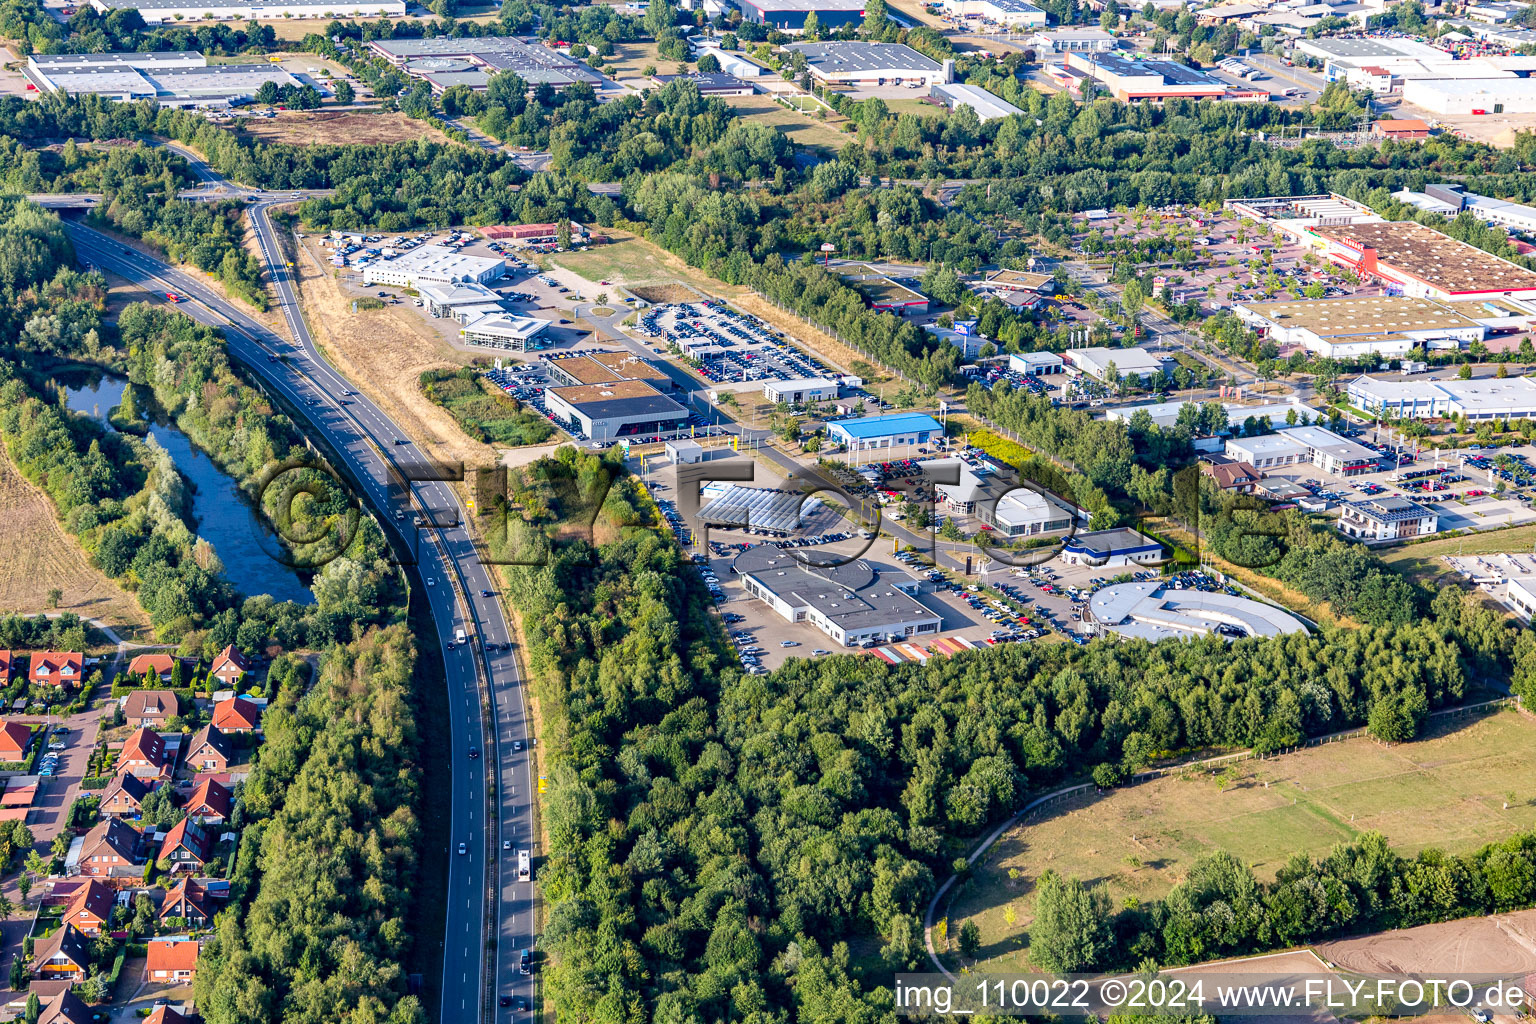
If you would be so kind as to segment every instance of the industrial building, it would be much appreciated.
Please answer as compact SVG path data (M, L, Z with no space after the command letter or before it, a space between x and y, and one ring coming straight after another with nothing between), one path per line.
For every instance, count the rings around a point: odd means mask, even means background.
M1437 183L1424 186L1424 192L1417 192L1404 188L1393 194L1394 199L1409 205L1453 219L1462 212L1467 212L1479 220L1517 232L1536 233L1536 207L1489 197L1466 191L1463 185L1455 183Z
M362 268L364 284L381 284L418 289L423 284L444 285L467 282L483 284L504 276L506 268L502 259L461 254L448 246L426 245L392 259L375 261Z
M1424 60L1448 60L1453 57L1449 52L1409 38L1339 38L1327 36L1313 39L1298 39L1294 44L1295 52L1324 63L1331 62L1359 66L1400 58Z
M1401 93L1405 102L1440 115L1509 114L1536 112L1536 79L1516 77L1503 78L1406 80Z
M839 395L839 384L834 380L823 378L797 378L788 380L772 380L764 382L763 393L768 402L796 405L835 400Z
M1142 60L1112 52L1074 52L1067 55L1064 69L1101 83L1121 102L1161 102L1171 99L1211 99L1268 100L1268 90L1242 90L1205 73L1173 61L1159 60Z
M1064 54L1078 52L1093 52L1106 53L1114 51L1117 45L1117 37L1111 33L1100 29L1084 27L1064 27L1033 35L1024 40L1024 44L1048 54Z
M1319 426L1285 427L1273 433L1255 436L1229 438L1225 445L1225 457L1247 464L1262 473L1292 465L1310 464L1333 476L1350 477L1378 470L1380 466L1379 457L1375 451Z
M677 390L676 382L664 371L641 357L627 351L605 351L599 350L571 354L553 358L546 357L544 367L557 386L574 386L610 383L625 380L642 380L664 394L669 394Z
M640 380L624 380L614 382L548 389L545 394L548 411L555 418L594 441L606 441L624 437L673 433L687 424L688 412L683 406L648 383Z
M1400 287L1405 295L1443 299L1536 298L1536 273L1415 222L1358 223L1316 226L1309 231L1326 258L1357 273L1364 280L1377 280Z
M744 96L754 94L755 88L748 82L727 73L692 73L684 75L654 75L651 80L663 88L674 82L683 81L692 82L702 96Z
M900 315L920 315L929 311L930 299L911 288L901 284L867 266L864 266L851 273L842 274L842 279L859 290L872 310L878 312L890 312Z
M1390 296L1353 296L1320 300L1235 303L1231 310L1250 328L1281 345L1299 345L1325 358L1350 358L1373 354L1391 358L1400 358L1415 349L1456 349L1486 337L1491 326L1528 325L1536 319L1536 312L1496 307L1492 311L1475 302L1450 303L1428 297Z
M250 102L265 83L296 88L306 84L272 63L210 65L199 51L174 52L38 55L29 55L24 75L41 93L92 94L122 102L152 100L164 107L226 107Z
M769 546L753 546L742 552L732 563L731 571L742 578L746 592L769 606L788 622L810 622L841 646L857 646L876 639L937 634L943 619L915 599L919 582L899 572L881 573L864 560L831 567L814 567L803 562L788 551Z
M864 0L736 0L744 20L792 34L803 31L807 17L814 12L818 24L824 29L834 29L845 25L862 23L865 17Z
M829 439L851 451L865 451L909 445L922 445L937 437L944 436L944 428L939 422L926 414L910 413L897 413L886 415L831 421L826 424Z
M192 3L185 0L91 0L91 6L104 15L119 9L137 10L147 24L156 24L171 21L200 21L210 17L216 20L261 21L296 18L301 19L403 17L408 13L405 0L291 0L287 2L244 2L232 3L225 0Z
M971 107L977 114L982 123L1016 114L1023 114L1022 110L978 86L958 83L930 85L930 98L936 100L952 110L962 106Z
M1439 514L1434 508L1418 504L1402 497L1382 496L1345 504L1341 509L1337 526L1345 535L1368 542L1398 540L1431 535L1437 533Z
M532 89L546 84L558 92L577 81L599 86L606 80L580 61L544 46L526 43L509 36L461 37L441 37L416 39L375 39L368 44L371 52L414 77L427 81L436 94L459 84L478 90L486 89L490 76L501 71L513 71Z
M1227 414L1227 423L1241 425L1251 418L1257 422L1267 419L1273 425L1287 424L1289 415L1294 413L1298 421L1308 423L1322 418L1324 414L1298 401L1292 401L1254 406L1235 403L1222 403ZM1151 403L1105 409L1106 420L1128 422L1139 413L1145 412L1156 426L1166 428L1174 426L1185 405L1203 405L1209 403L1195 403L1186 400Z
M1059 354L1047 352L1028 352L1009 355L1009 367L1011 371L1031 376L1045 376L1065 372L1065 362Z
M703 40L690 36L689 44L694 53L695 62L707 55L712 56L719 62L721 73L734 76L741 79L751 79L768 74L768 69L738 52L727 51L716 46L706 45Z
M977 20L999 26L1011 31L1033 28L1045 28L1048 20L1044 10L1024 0L941 0L940 7L953 18L964 21Z
M1536 380L1526 377L1400 381L1383 380L1366 375L1350 382L1346 389L1350 405L1375 416L1386 412L1399 419L1433 419L1465 416L1475 422L1517 418L1536 418Z
M1167 639L1193 639L1213 635L1234 639L1248 636L1267 637L1307 632L1305 625L1296 617L1275 606L1221 592L1174 588L1160 580L1109 585L1099 590L1088 600L1091 619L1098 629L1124 637L1155 642Z
M875 86L913 84L926 86L953 81L953 61L936 62L904 44L850 41L844 42L796 43L783 47L787 51L798 51L806 57L812 77L821 83L855 86Z
M460 331L460 340L467 345L513 351L525 351L545 347L537 340L552 323L548 320L501 312L484 314L466 322Z
M1128 348L1098 348L1070 349L1062 354L1067 365L1080 372L1099 380L1106 381L1111 377L1111 368L1120 380L1134 374L1142 378L1161 376L1164 371L1164 361L1140 347Z

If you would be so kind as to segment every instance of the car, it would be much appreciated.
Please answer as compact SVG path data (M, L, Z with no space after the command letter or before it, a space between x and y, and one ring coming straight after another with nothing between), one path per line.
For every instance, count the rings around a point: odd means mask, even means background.
M487 589L482 589L480 592L480 596L483 598L489 598L492 596L492 592Z
M431 577L427 577L426 582L427 586L431 587L435 587L436 583L435 578Z
M821 656L830 654L830 651L823 649L814 649L812 652L813 656Z
M787 640L785 641L781 641L780 646L783 648L790 648L800 646L799 642Z
M508 1007L512 1005L512 997L509 995L502 995L499 999L499 1005L502 1007Z
M463 842L458 844L458 855L467 855L467 844Z
M1472 1015L1473 1019L1481 1024L1488 1024L1492 1019L1492 1015L1488 1010L1481 1008L1477 1008L1472 1011Z
M527 1011L530 1007L526 998L518 997L516 1001L515 1009L519 1011Z
M513 847L510 839L504 839L502 843L502 849L505 851L511 851Z
M472 759L478 759L480 755L478 747L471 746L468 751L468 756Z
M513 744L514 751L518 751L519 752L523 750L523 743L519 740L515 740Z

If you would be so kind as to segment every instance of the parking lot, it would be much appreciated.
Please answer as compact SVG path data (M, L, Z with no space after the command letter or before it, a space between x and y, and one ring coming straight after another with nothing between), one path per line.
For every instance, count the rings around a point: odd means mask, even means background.
M745 383L815 377L836 377L836 372L795 346L785 334L751 314L738 311L717 300L703 300L696 302L659 305L642 311L634 333L662 340L686 356L697 361L699 374L714 384Z

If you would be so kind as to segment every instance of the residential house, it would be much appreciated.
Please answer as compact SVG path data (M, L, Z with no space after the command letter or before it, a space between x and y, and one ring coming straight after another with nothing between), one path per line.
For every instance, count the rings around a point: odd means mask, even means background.
M150 729L140 726L129 738L122 749L117 764L117 773L130 773L145 779L170 779L174 767L162 736Z
M190 878L185 878L168 891L160 909L159 917L162 922L169 918L180 918L186 921L189 927L203 928L212 922L216 910L204 886Z
M224 687L234 687L250 670L250 664L245 658L233 645L228 645L215 657L210 672Z
M95 1024L96 1016L86 1003L71 990L66 989L53 996L42 1008L37 1020L37 1024Z
M114 889L93 878L77 890L64 912L62 920L78 929L86 935L96 936L109 929L116 900Z
M16 722L6 722L0 729L0 761L9 762L18 762L24 759L31 745L33 733L28 727Z
M41 651L31 654L29 661L29 682L35 685L70 686L79 687L83 680L83 654L78 652Z
M146 982L157 982L163 984L187 984L194 979L200 944L195 940L153 940L148 943L145 977Z
M167 1005L158 1006L145 1020L143 1024L190 1024L192 1019Z
M0 650L0 687L8 686L12 678L15 657L11 650Z
M192 737L187 749L186 762L194 771L225 770L234 758L234 751L231 743L219 729L209 723Z
M1201 461L1201 473L1212 479L1221 490L1243 494L1251 494L1264 476L1247 462L1233 459L1226 456L1213 456Z
M71 924L67 922L46 938L38 940L34 946L34 958L35 970L38 975L53 978L65 977L83 979L90 966L90 947L85 935Z
M137 817L141 811L143 801L153 790L152 784L135 775L126 772L116 775L103 794L98 813L104 816L123 817Z
M200 870L207 865L213 854L213 838L202 826L188 819L183 819L170 829L160 845L157 861L169 862L171 872Z
M243 733L250 733L259 729L262 710L260 706L249 699L237 696L214 704L211 719L211 724L226 734Z
M124 698L123 709L126 722L136 727L164 728L170 718L179 714L179 700L172 690L134 690Z
M142 874L140 855L142 835L138 829L118 818L107 818L91 829L83 839L77 866L80 874L95 877L109 878L118 877L136 877Z
M232 811L233 797L231 790L212 778L206 778L194 791L183 808L187 818L200 824L222 825L229 820Z
M166 652L139 654L132 659L128 667L128 675L135 680L142 679L148 675L154 675L162 683L170 683L178 659Z

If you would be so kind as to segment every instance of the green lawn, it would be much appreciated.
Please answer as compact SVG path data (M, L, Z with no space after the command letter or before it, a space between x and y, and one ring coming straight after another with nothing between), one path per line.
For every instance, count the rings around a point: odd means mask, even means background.
M1524 525L1386 549L1377 553L1379 558L1399 571L1425 583L1429 583L1436 577L1454 574L1452 568L1442 560L1443 556L1466 555L1529 551L1536 543L1536 525Z
M427 397L448 411L468 436L485 443L512 447L543 443L554 435L554 429L545 418L531 410L527 410L471 371L442 370L423 375L429 378L422 386Z
M766 96L725 97L725 102L735 108L741 116L775 127L797 144L831 154L839 150L854 137L834 126L843 119L829 113L829 122L823 122L812 115L801 115L785 108Z
M1366 737L1328 744L1267 760L1239 762L1236 781L1221 790L1209 772L1157 780L1065 806L1010 832L995 845L951 907L948 933L955 936L966 919L975 919L983 936L983 972L1022 969L1033 905L1033 881L1048 868L1104 887L1116 907L1165 896L1201 854L1223 848L1251 865L1267 881L1293 852L1323 855L1335 844L1377 830L1404 856L1430 846L1462 853L1536 825L1536 721L1510 710L1481 719L1441 720L1426 739L1388 747ZM1004 918L1010 904L1016 917L1012 926Z

